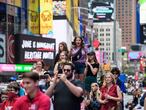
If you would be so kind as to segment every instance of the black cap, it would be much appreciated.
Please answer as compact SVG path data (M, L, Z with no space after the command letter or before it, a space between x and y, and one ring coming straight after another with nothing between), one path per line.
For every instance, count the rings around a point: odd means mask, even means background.
M92 51L92 52L87 53L87 55L95 55L95 52Z

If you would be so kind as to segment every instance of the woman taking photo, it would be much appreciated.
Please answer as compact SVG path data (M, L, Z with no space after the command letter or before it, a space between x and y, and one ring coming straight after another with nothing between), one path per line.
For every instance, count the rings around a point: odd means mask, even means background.
M117 105L121 100L122 102L122 96L119 86L117 86L113 75L112 73L106 73L105 78L105 85L101 87L101 96L100 100L101 99L100 101L101 105L101 109L99 110L117 110L118 106Z
M99 64L96 58L95 53L96 52L91 52L87 54L86 66L85 70L84 74L85 72L85 89L89 94L90 90L90 87L92 83L96 83L97 81L97 73L99 70Z

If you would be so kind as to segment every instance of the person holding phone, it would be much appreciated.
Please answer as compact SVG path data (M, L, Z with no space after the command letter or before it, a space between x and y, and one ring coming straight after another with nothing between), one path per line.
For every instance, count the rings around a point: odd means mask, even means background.
M52 79L52 83L48 89L47 88L46 94L50 96L54 95L54 103L53 101L54 106L54 110L80 110L80 105L83 99L82 97L83 93L83 85L81 81L79 80L74 79L74 67L72 63L71 63L65 62L67 63L64 63L62 70L63 68L63 74L61 74L60 78L58 78L58 74L55 74L54 79Z

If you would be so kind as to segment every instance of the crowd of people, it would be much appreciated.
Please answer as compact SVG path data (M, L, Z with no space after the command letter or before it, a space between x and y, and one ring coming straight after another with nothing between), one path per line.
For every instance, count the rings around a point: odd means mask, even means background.
M89 51L84 45L83 41L81 37L75 37L72 48L69 50L67 45L64 41L59 44L58 52L54 60L54 68L53 75L50 75L48 71L44 69L45 63L41 60L37 61L34 65L30 72L22 74L22 78L23 82L18 84L15 80L9 83L6 90L1 92L1 99L0 110L124 110L124 105L123 94L126 93L126 88L123 82L118 78L120 74L120 70L116 67L108 71L103 71L100 77L100 81L96 79L100 70L101 64L99 64L98 60L94 51ZM146 106L146 97L144 100L144 106ZM137 98L138 96L136 93L135 93Z

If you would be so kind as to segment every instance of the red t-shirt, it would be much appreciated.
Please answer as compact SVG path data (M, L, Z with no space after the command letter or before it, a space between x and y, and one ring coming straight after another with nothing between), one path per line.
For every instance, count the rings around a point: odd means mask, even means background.
M13 110L13 106L16 101L17 98L15 97L14 99L10 101L11 100L7 100L2 103L0 107L0 110L7 110L7 109L9 110Z
M13 109L14 110L50 110L50 98L46 95L43 93L39 91L38 91L35 98L31 100L27 97L29 96L23 96L18 99L15 103Z

